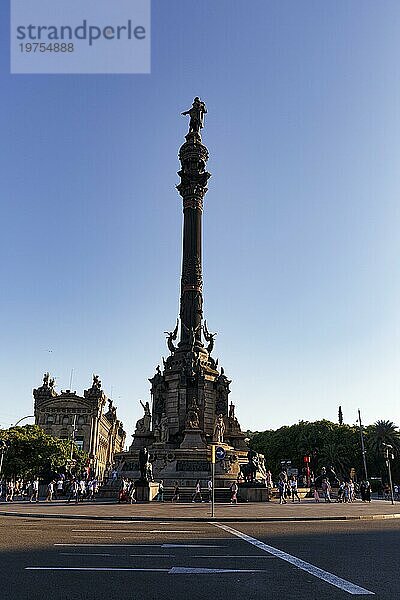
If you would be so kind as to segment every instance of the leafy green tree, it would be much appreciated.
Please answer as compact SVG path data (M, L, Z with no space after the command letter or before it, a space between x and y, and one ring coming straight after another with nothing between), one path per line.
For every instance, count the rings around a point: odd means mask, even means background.
M250 444L253 449L264 454L267 465L275 476L281 471L281 460L292 460L292 466L298 468L300 473L304 466L303 457L308 454L311 458L310 468L317 475L323 466L333 466L340 477L348 477L352 466L361 476L362 460L358 427L347 425L341 425L325 420L313 422L314 423L302 421L295 425L282 427L274 431L270 430L257 434L251 439Z
M71 441L58 439L46 434L38 425L27 425L22 427L13 427L7 430L0 430L0 439L4 440L8 446L4 458L2 473L3 477L20 477L29 478L37 475L40 476L49 477L56 471L69 466L71 457ZM74 467L77 471L82 469L86 462L86 455L73 446Z

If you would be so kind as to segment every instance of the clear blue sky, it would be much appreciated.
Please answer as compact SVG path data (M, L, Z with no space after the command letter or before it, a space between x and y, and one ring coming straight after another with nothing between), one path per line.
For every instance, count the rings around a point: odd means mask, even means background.
M8 3L1 2L0 103L1 271L1 386L0 425L5 426L32 410L32 388L40 385L44 370L57 377L58 390L69 388L70 370L74 369L73 390L89 388L93 371L101 376L106 392L112 392L129 436L141 412L138 400L149 398L149 379L167 351L163 332L174 325L178 310L181 251L181 200L176 191L177 152L187 128L187 119L180 116L198 94L207 102L208 112L203 139L210 151L209 170L213 173L205 203L204 226L205 313L210 329L218 331L215 352L232 381L232 396L243 428L266 429L304 419L337 418L338 404L342 404L345 421L354 423L359 406L367 423L383 417L399 423L400 373L400 210L400 4L396 1L380 1L152 0L152 75L9 75Z

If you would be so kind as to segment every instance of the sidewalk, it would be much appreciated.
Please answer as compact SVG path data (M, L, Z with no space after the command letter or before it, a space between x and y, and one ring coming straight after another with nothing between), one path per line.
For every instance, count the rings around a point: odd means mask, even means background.
M35 504L24 502L0 503L0 516L10 516L99 520L119 520L123 521L138 520L158 521L162 520L179 521L211 521L211 503L194 503L162 503L154 502L147 504L119 504L113 500L108 502L100 500L93 503L85 502L77 504L68 504L64 501L42 502ZM400 502L396 502L393 507L389 501L375 500L368 504L360 501L350 504L315 502L309 498L299 503L280 505L274 501L266 503L249 503L236 505L216 503L214 521L264 521L307 521L377 519L400 518Z

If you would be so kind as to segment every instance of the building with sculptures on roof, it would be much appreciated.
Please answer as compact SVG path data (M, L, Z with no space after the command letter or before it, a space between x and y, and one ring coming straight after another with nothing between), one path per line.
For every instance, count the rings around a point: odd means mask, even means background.
M117 417L116 408L102 389L101 381L97 375L93 375L92 386L84 391L83 396L79 396L75 391L68 390L57 392L55 388L55 380L46 372L43 378L43 385L33 390L35 423L39 426L48 434L61 439L73 440L78 448L88 453L90 470L101 480L107 475L114 461L114 455L123 451L126 437L122 422Z

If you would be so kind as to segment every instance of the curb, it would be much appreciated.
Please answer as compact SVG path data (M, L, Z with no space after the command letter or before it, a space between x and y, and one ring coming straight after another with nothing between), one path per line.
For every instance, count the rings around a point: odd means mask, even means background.
M160 516L156 517L148 516L123 516L111 515L107 516L97 515L78 515L50 513L26 513L6 511L0 511L0 517L18 517L27 518L50 519L87 520L103 521L150 522L168 521L175 522L268 522L311 522L344 521L382 520L391 519L400 519L400 513L387 514L357 515L309 517L238 517L176 517Z

